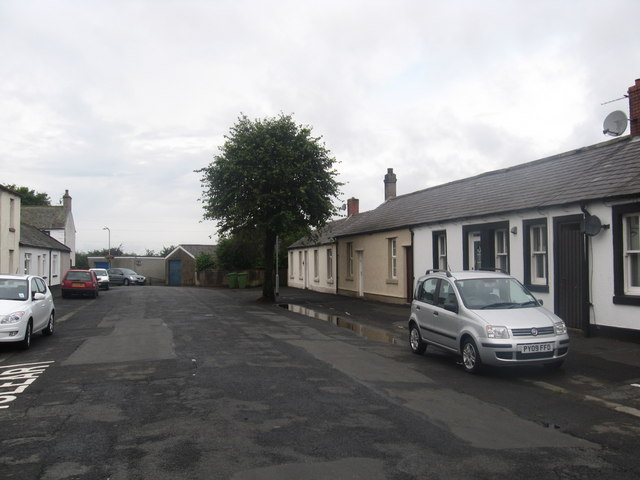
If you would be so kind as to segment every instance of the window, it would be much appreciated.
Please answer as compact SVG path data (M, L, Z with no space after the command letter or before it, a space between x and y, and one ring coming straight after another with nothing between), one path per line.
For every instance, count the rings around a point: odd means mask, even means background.
M346 245L347 253L347 278L353 278L354 270L353 248L353 243L349 241Z
M631 204L612 206L612 231L614 247L614 294L613 303L618 304L635 305L640 306L640 202Z
M453 286L446 280L442 280L439 289L437 306L444 308L446 306L450 309L457 308L458 303Z
M388 256L389 260L388 267L388 277L391 279L397 279L397 238L389 238L388 241Z
M300 251L298 253L298 263L299 279L302 280L303 278L303 253L304 252Z
M530 290L540 292L548 292L548 230L546 217L541 219L523 220L523 243L524 283Z
M59 270L58 263L58 255L56 254L52 254L52 277L54 278L58 277L58 268Z
M10 198L9 215L9 225L10 231L15 231L15 221L16 213L15 211L16 207L16 203L14 198Z
M314 281L319 281L319 253L317 249L314 249L313 253L314 257Z
M332 248L328 248L326 252L328 254L326 255L327 261L327 282L332 284L333 280L333 250Z
M416 299L422 302L427 303L433 305L435 304L436 296L435 294L439 279L435 278L431 278L426 280L421 284L419 284L417 290L416 295Z
M495 230L495 253L496 257L495 262L495 269L507 273L508 273L509 269L508 242L507 230Z
M531 284L547 284L547 264L546 260L547 256L547 230L545 225L536 225L531 227L530 232L531 260L531 265L530 278Z
M624 293L631 295L640 295L640 213L625 215L623 218L623 248L625 280L624 284L625 286Z
M294 277L294 254L295 253L291 252L289 254L289 275L292 280Z
M25 253L24 260L24 274L28 274L30 273L31 263L31 253Z
M446 231L437 231L433 233L433 264L434 268L444 270L448 269L447 254L447 246Z

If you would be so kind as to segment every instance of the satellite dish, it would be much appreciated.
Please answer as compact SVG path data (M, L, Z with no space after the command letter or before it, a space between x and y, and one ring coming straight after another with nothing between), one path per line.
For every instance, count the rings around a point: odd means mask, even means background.
M584 220L584 233L589 236L594 236L598 234L601 230L603 228L600 220L597 216L593 215L588 215Z
M604 134L616 137L622 135L626 129L628 123L628 119L626 115L623 111L618 110L610 113L605 119L603 125L603 132Z

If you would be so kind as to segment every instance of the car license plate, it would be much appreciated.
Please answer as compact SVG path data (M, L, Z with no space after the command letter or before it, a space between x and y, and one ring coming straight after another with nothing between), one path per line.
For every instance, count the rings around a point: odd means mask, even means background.
M85 286L85 284L83 283L72 283L72 287L76 287L81 288Z
M554 350L554 343L538 343L536 344L529 344L521 345L521 352L524 354L532 353L551 352Z

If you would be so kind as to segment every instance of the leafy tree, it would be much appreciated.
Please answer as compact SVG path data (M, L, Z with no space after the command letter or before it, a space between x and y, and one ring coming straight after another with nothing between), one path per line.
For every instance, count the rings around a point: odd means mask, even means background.
M15 185L7 185L6 187L11 190L21 195L21 206L51 206L51 201L48 194L43 192L37 192L34 190L24 186L18 187Z
M265 282L263 286L263 298L274 301L274 251L276 236L304 228L319 228L336 212L332 202L339 193L340 183L335 180L337 173L333 168L335 160L319 138L311 136L311 127L296 125L291 116L281 114L277 117L252 121L243 114L232 127L218 153L207 167L197 170L202 176L204 218L217 221L218 230L221 235L243 232L261 238L265 270Z
M164 257L165 257L171 253L176 247L177 246L172 245L168 246L170 247L164 246L163 247L158 254L159 256Z
M233 236L220 238L216 248L216 255L217 263L222 269L230 271L257 268L264 265L263 254L261 247L263 243L261 239L244 234L241 232Z
M203 271L207 269L213 269L216 265L215 256L211 254L207 253L201 253L195 257L196 262L196 271L199 272Z

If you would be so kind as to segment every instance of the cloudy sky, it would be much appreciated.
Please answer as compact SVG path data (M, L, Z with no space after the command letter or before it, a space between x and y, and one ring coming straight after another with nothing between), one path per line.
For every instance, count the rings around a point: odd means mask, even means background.
M292 113L296 123L312 126L338 161L339 180L345 183L342 198L359 197L361 211L373 209L384 200L383 179L388 167L397 173L399 195L475 174L537 159L610 139L602 134L602 120L613 110L629 111L626 99L601 105L624 96L640 73L640 43L638 36L640 1L416 0L283 1L267 0L0 0L0 183L22 185L48 194L56 205L67 188L72 196L79 252L107 247L106 225L111 230L111 244L139 254L182 243L215 243L216 224L202 219L200 175L193 171L208 165L241 112L254 119Z

